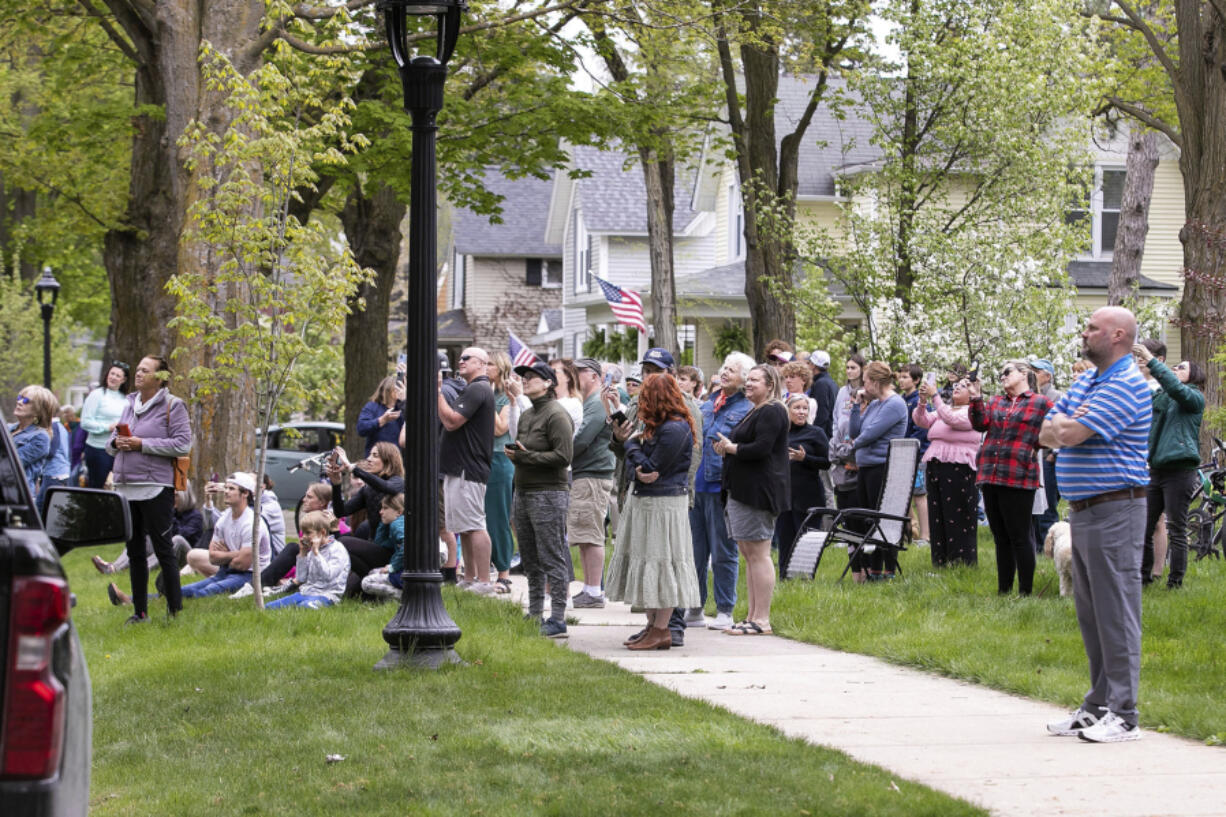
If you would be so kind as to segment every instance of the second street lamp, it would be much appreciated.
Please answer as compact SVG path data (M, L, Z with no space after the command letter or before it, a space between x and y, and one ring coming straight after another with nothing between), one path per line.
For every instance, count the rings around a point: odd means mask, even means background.
M36 296L40 307L44 330L43 369L43 384L45 388L51 389L52 376L51 367L51 337L50 326L61 284L55 279L50 266L43 268L42 275L35 285Z
M462 634L442 603L437 520L438 466L436 267L436 117L443 104L446 64L454 50L462 11L466 8L466 0L438 0L432 1L380 0L377 5L384 15L387 37L402 80L405 110L411 115L412 143L409 243L406 397L404 410L405 522L403 589L399 609L382 633L390 648L375 669L409 666L432 668L461 661L453 648ZM420 38L409 30L409 17L434 17L435 55L410 57L412 45Z

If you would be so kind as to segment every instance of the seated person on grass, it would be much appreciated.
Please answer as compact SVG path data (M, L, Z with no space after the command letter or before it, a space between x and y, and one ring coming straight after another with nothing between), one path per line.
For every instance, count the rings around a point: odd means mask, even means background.
M393 550L393 554L388 565L373 570L362 579L361 588L364 593L381 598L397 596L402 588L404 529L404 494L385 495L381 503L380 520L374 539L375 544Z
M349 553L331 534L334 518L328 510L309 512L301 517L301 536L295 568L297 586L295 591L269 604L267 609L298 606L315 609L334 605L340 601L344 593L350 566Z
M224 500L226 508L216 522L208 552L208 563L204 564L192 559L194 551L189 553L189 563L199 572L207 574L212 569L212 574L202 581L183 587L184 598L194 598L234 591L251 581L253 565L252 527L257 518L250 506L255 490L255 481L251 474L237 471L225 480ZM261 570L267 567L271 558L271 541L267 525L260 518L258 541L258 565Z

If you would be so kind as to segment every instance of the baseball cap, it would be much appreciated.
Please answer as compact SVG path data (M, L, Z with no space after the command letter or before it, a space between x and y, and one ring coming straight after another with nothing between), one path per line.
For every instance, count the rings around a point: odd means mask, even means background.
M778 350L771 353L768 358L786 363L790 362L793 358L793 354L784 350Z
M1044 371L1053 376L1054 378L1054 367L1052 363L1045 359L1035 359L1030 361L1031 368Z
M638 366L649 363L666 370L672 369L675 365L675 361L669 350L659 347L652 347L646 352L643 359L639 362Z
M447 354L441 350L437 352L439 371L443 372L447 372L452 370Z
M828 352L823 350L817 350L812 352L809 358L809 362L813 365L823 369L828 369L831 362L831 358Z
M640 364L635 364L625 378L627 380L634 381L640 383L643 381L642 369Z
M531 374L546 380L555 385L557 384L557 379L556 374L548 364L542 361L538 361L531 365L522 365L514 368L514 372L522 377L528 374Z
M596 375L601 376L603 373L601 365L598 361L592 358L580 358L573 361L577 369L586 369L595 373Z
M255 494L255 480L252 474L245 472L236 472L226 477L226 484L232 484L247 491L253 495Z

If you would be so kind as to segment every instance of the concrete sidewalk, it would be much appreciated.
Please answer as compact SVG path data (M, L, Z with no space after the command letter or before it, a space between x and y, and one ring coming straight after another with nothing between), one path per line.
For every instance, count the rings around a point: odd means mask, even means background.
M600 610L568 610L570 648L613 663L688 697L701 699L809 742L841 750L852 757L977 804L998 815L1177 816L1226 815L1226 750L1147 730L1138 742L1102 745L1048 735L1044 725L1068 714L1066 709L854 655L772 636L734 637L706 629L688 629L685 647L648 653L628 651L621 642L644 625L645 617L616 602ZM516 575L510 599L526 605L526 581ZM576 582L571 589L572 596L582 588Z

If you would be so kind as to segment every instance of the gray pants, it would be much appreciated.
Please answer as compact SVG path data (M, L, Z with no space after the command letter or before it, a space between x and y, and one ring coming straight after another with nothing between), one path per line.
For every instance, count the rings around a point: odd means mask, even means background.
M1085 709L1098 712L1108 709L1129 723L1136 724L1141 652L1141 566L1146 514L1145 499L1126 499L1097 504L1070 514L1073 549L1072 569L1076 614L1089 664L1091 687L1084 699Z
M512 513L518 546L529 588L529 615L539 618L543 613L545 584L548 579L551 601L551 618L563 622L569 593L570 555L565 539L569 494L565 491L515 492Z

